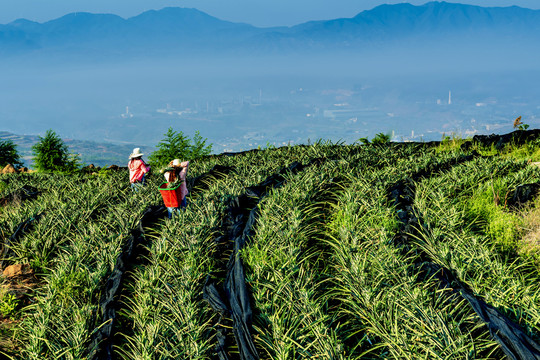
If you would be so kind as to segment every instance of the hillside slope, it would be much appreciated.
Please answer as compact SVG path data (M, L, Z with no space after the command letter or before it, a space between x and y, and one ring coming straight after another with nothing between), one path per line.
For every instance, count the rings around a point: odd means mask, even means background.
M90 164L101 167L112 165L116 165L123 166L128 160L129 155L136 145L132 144L121 144L101 143L97 142L71 139L62 139L68 147L70 152L79 155L81 163L89 165ZM17 150L23 158L25 166L32 167L32 146L39 141L39 136L33 135L19 135L4 131L0 131L0 141L11 140L17 145ZM152 151L152 148L149 148L144 151Z
M1 233L3 238L2 266L28 264L24 273L5 277L2 301L3 331L2 351L19 358L35 359L124 357L177 359L342 358L426 359L434 356L451 359L540 359L540 306L539 245L526 236L539 228L540 201L536 194L540 186L540 141L537 131L520 131L508 137L477 137L474 141L448 140L436 143L394 143L378 145L338 145L321 141L310 146L293 146L210 156L190 164L188 183L190 191L187 209L168 221L158 186L164 181L159 173L150 177L148 185L135 193L130 190L126 171L70 176L39 174L2 175ZM30 197L8 196L29 188L35 189Z

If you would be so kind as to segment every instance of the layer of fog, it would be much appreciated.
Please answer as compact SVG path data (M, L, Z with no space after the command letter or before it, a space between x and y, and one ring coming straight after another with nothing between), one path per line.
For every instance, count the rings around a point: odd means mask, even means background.
M412 47L406 46L351 53L329 51L319 54L279 56L210 56L191 58L189 53L171 58L131 57L97 61L74 60L61 54L42 58L38 55L2 60L0 66L0 123L1 129L20 134L42 134L48 129L53 129L63 137L120 143L127 142L145 146L155 146L169 126L190 135L198 130L212 142L219 145L215 151L240 149L267 143L298 143L321 138L351 142L363 136L373 137L376 133L393 131L396 138L423 133L425 139L440 138L440 132L464 132L471 123L498 122L507 115L509 125L494 127L498 131L510 131L512 118L521 114L533 128L538 126L540 99L538 53L509 42L501 46L478 44L466 47L446 44ZM324 110L335 110L337 105L351 109L350 121L325 116ZM467 111L485 103L498 108L471 115ZM446 103L451 90L455 108L431 106ZM489 133L491 127L482 125L473 131Z

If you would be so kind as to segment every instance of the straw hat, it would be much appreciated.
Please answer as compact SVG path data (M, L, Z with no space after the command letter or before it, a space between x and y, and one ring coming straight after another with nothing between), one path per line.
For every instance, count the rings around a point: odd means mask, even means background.
M144 154L140 152L140 148L134 148L132 153L129 157L130 159L139 158L137 157L142 157Z
M173 166L180 166L181 163L179 159L174 159L172 163Z

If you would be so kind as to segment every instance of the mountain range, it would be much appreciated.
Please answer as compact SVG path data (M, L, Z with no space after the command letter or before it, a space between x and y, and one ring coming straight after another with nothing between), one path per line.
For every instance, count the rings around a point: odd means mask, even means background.
M195 9L175 7L149 11L127 19L109 14L74 13L43 23L21 19L0 26L0 52L3 56L33 53L79 52L84 54L115 55L155 53L188 54L194 52L232 53L243 52L255 54L273 52L293 51L297 52L345 49L361 50L389 43L400 44L417 43L455 39L459 42L488 42L494 39L512 42L536 40L540 38L540 11L516 7L483 7L443 2L430 2L420 6L403 3L392 5L382 5L352 17L323 21L313 21L289 27L277 27L261 28L242 23L235 23L222 20Z

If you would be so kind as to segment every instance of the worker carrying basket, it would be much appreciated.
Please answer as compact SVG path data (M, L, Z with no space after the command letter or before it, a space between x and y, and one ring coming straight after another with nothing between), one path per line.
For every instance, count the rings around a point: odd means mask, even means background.
M173 213L181 209L185 209L187 204L186 196L188 195L188 191L186 183L186 179L189 163L189 161L182 162L178 159L175 159L169 163L167 168L164 169L164 176L167 181L158 186L168 212L168 217L172 218Z

